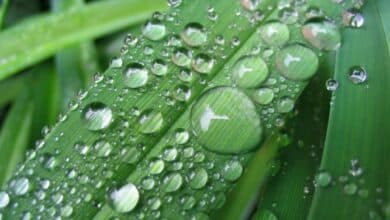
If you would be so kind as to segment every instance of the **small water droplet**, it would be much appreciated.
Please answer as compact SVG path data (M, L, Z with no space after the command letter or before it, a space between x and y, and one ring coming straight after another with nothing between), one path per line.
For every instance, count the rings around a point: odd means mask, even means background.
M159 21L159 20L154 19L152 20L147 22L144 27L143 30L143 35L148 39L153 41L157 41L163 39L166 35L167 33L166 26Z
M96 131L105 129L109 127L113 121L113 114L111 109L104 104L100 102L94 102L92 103L87 105L84 109L82 113L82 119L84 122L87 128L92 131Z
M240 162L236 161L228 161L230 162L226 163L224 167L223 166L222 174L225 179L229 181L235 181L241 176L243 172L243 168Z
M180 128L175 131L174 136L175 143L181 145L187 143L190 137L189 133L184 129L183 129Z
M152 110L145 110L141 115L139 120L140 128L139 126L139 131L144 134L152 134L157 132L162 128L164 120L162 114L159 112Z
M344 193L348 195L354 195L357 191L358 188L356 184L352 183L349 183L345 185L344 188Z
M163 180L161 188L166 192L174 192L178 190L181 186L183 182L183 180L182 176L178 173L170 173L172 174L167 174Z
M328 79L326 82L326 89L329 91L336 91L339 86L339 83L334 79Z
M355 66L351 68L350 69L348 74L348 78L355 84L361 84L367 81L367 73L365 69L359 66Z
M352 9L345 11L343 14L343 22L345 26L355 28L359 28L363 26L365 21L364 16L358 11L354 9Z
M192 62L192 66L195 71L199 73L205 74L209 74L212 70L214 66L215 62L215 60L205 54L199 54L195 56Z
M259 0L240 0L241 5L245 8L244 9L251 11L255 11L258 8L261 1Z
M10 200L9 194L7 192L1 191L0 194L0 209L4 208L9 204Z
M30 183L29 179L25 177L21 177L21 178L16 179L12 181L11 180L10 187L15 195L23 195L27 193L30 189Z
M275 95L272 89L268 88L261 88L259 89L254 91L253 95L252 96L253 100L258 103L262 105L266 105L272 102L274 98Z
M94 146L94 150L96 151L98 157L108 157L113 149L111 144L108 142L104 140L99 140L95 142L93 146Z
M280 46L284 45L288 41L290 37L290 33L289 29L287 25L279 22L272 22L262 26L259 28L260 34L262 38L268 45L273 46Z
M191 97L191 90L188 86L184 85L180 85L176 87L174 94L174 98L179 101L184 102L188 101Z
M207 35L202 25L198 23L189 23L185 28L183 32L181 33L181 37L186 44L190 46L194 46L195 47L200 46L207 42Z
M194 189L198 189L203 188L206 184L208 180L208 175L205 169L201 168L197 168L189 174L189 183L190 187Z
M116 189L110 193L109 198L109 202L112 206L115 211L121 213L127 213L131 211L135 208L138 203L140 196L138 189L131 183L129 183L125 185L118 189Z
M149 173L153 175L156 175L162 173L163 169L164 171L165 165L165 164L163 160L159 159L156 159L152 161L149 166Z
M128 65L124 72L124 84L130 88L138 88L142 87L147 83L148 79L148 71L142 64L138 63L132 63Z
M341 43L341 34L337 25L328 21L322 21L320 22L312 22L305 24L302 28L302 32L304 37L310 44L319 49L329 51L336 50L340 47Z
M178 66L181 67L185 67L190 65L191 64L191 60L192 56L191 52L185 48L181 47L174 49L172 56L172 62Z
M249 56L245 56L247 57L240 58L234 65L232 69L232 79L234 83L240 87L245 88L254 88L259 86L268 78L269 72L267 64L259 57Z
M156 75L158 76L162 76L167 74L168 70L168 66L164 61L160 59L155 59L157 60L154 60L151 66L151 72Z
M332 178L330 174L331 173L325 172L321 172L317 174L315 178L315 182L318 186L323 187L325 187L329 186L332 180Z
M288 97L283 97L278 101L277 105L277 109L279 113L287 113L293 110L295 104L294 100Z

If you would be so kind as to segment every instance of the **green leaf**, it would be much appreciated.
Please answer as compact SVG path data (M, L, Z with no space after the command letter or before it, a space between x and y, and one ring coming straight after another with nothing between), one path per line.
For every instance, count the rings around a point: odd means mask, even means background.
M24 74L23 75L19 75L6 80L0 82L0 94L2 94L0 97L0 108L5 106L7 104L15 99L20 93L26 85L27 80L30 79L28 75Z
M9 2L9 0L4 0L0 2L0 29L1 29L4 23L4 19L7 13Z
M144 1L128 0L111 0L91 3L86 6L64 12L54 14L42 15L33 19L29 19L13 27L6 30L0 34L0 42L8 42L0 44L0 58L2 61L0 64L0 79L3 79L19 71L44 59L49 57L58 51L79 42L94 38L139 22L150 16L151 12L157 10L164 10L166 3L162 0L148 0Z
M19 95L7 116L6 120L3 125L1 129L0 138L0 161L7 161L6 163L2 162L0 165L0 186L4 186L4 184L10 177L14 171L16 165L22 161L25 152L29 143L32 119L33 106L31 101L27 92L23 92L23 93Z
M339 82L340 86L335 93L333 98L325 147L320 169L330 174L333 180L330 186L317 188L315 193L313 202L310 212L309 219L380 219L385 215L382 211L384 207L376 202L385 197L389 184L389 177L388 173L389 161L386 157L389 153L387 133L390 127L388 116L390 112L390 104L387 100L390 94L387 88L390 81L390 63L385 61L390 60L389 53L389 33L388 12L390 5L388 1L369 1L363 11L365 22L364 27L357 30L349 29L344 32L344 43L337 55L335 79ZM367 71L368 81L359 85L352 82L347 75L353 66L361 66Z

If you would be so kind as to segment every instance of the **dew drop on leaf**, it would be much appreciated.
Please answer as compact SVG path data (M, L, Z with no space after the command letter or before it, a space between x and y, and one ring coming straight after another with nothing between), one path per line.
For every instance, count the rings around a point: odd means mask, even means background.
M306 47L297 44L291 45L284 48L278 52L276 54L275 60L277 69L282 73L282 75L291 80L301 81L306 80L312 77L316 72L319 66L319 62L318 58L314 52L310 49Z
M282 97L279 101L278 99L277 107L277 111L280 113L287 113L293 110L295 104L294 100L288 97Z
M139 119L139 131L144 134L152 134L159 131L162 127L163 125L164 119L161 113L157 111L151 110L145 110L141 115Z
M240 58L234 65L232 69L232 79L234 83L238 86L242 88L255 88L261 85L267 78L269 74L268 66L260 57L250 56L245 56L247 57Z
M243 167L240 162L236 161L228 161L223 168L222 172L222 176L227 180L232 182L237 180L242 175L243 171Z
M164 170L165 166L165 164L163 160L159 159L154 159L149 165L149 173L153 175L160 174Z
M82 119L85 125L89 130L94 131L102 130L108 128L111 124L113 120L113 114L111 109L104 104L100 102L95 102L88 104L83 110L82 115Z
M164 61L160 59L157 59L153 61L151 67L151 71L154 75L159 76L163 76L167 74L168 70L168 66Z
M351 10L346 10L343 14L343 22L345 26L353 28L359 28L363 26L365 21L364 17L361 13L354 9L349 9Z
M28 178L24 177L19 177L21 178L16 179L12 181L11 180L10 187L11 189L15 195L23 195L27 193L30 189L31 185L30 184L30 180Z
M184 30L181 34L181 37L182 39L187 45L195 47L201 46L207 42L207 35L202 25L198 23L190 23L188 24L187 24Z
M235 88L227 87L216 87L205 92L197 101L193 106L191 112L191 124L198 141L207 149L219 153L227 153L231 154L247 152L257 147L262 139L263 128L262 127L260 117L257 112L254 104L247 95ZM242 132L243 129L248 132Z
M351 68L350 69L348 73L348 77L351 82L355 84L361 84L367 81L367 73L365 69L359 66L355 66Z
M183 180L182 176L178 173L170 173L165 176L162 182L161 188L162 186L163 191L168 192L174 192L178 190L181 186L183 182Z
M340 47L341 43L341 34L336 24L333 23L328 21L324 21L320 22L312 22L305 24L302 28L302 32L304 37L310 44L319 49L329 51L336 50Z
M195 71L199 73L205 74L209 74L212 70L214 66L215 62L215 60L205 54L199 54L195 56L192 62L192 66Z
M96 151L96 155L99 157L108 157L113 149L111 144L108 142L104 140L97 140L93 145L94 150Z
M264 25L259 28L261 38L269 45L272 46L283 46L288 41L290 37L290 33L289 29L287 25L279 22L271 22L269 23Z
M138 203L140 196L138 189L131 183L129 183L117 189L113 190L109 195L109 202L115 211L121 213L127 213L131 211L135 208Z
M190 65L191 64L191 60L192 56L191 52L185 48L181 47L174 49L172 56L172 62L178 66L181 67L185 67Z
M258 89L253 92L252 99L257 103L262 105L266 105L272 102L275 96L275 95L272 89L268 88L262 88Z
M338 80L337 82L335 79L328 79L325 84L326 84L326 89L329 91L336 91L339 86Z
M153 41L157 41L163 39L166 35L167 33L166 26L159 21L154 19L155 20L148 21L145 25L143 29L143 35L148 39Z
M332 179L331 175L327 172L324 171L319 173L315 176L315 181L317 185L321 187L325 187L329 186L330 182L331 184Z
M138 63L132 63L128 65L124 72L124 84L130 88L138 88L142 87L147 83L148 79L148 71L142 64Z
M1 191L0 194L0 209L5 207L9 204L10 200L9 194L7 192Z
M206 184L208 180L208 175L207 171L203 168L198 168L189 173L189 183L190 187L194 189L198 189L203 188Z

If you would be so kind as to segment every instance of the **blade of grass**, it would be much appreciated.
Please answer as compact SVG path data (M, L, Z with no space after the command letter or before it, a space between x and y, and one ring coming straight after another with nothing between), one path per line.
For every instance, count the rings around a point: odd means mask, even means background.
M4 24L5 17L7 13L9 2L9 0L2 0L0 3L0 29L2 29L2 27Z
M19 75L6 80L0 82L0 95L1 93L0 100L0 108L2 108L9 103L15 99L26 86L27 85L26 83L29 78L28 74L22 74L24 75Z
M100 36L145 20L153 11L165 9L167 3L163 0L148 0L144 1L130 0L111 0L92 3L74 10L54 14L42 15L26 21L6 30L0 34L0 42L7 42L0 45L0 80L9 76L52 55L58 51L76 43Z
M66 110L70 101L78 91L87 87L92 78L92 74L93 74L99 71L97 60L96 56L97 56L95 47L93 42L88 41L72 47L63 50L55 55L56 68L59 78L60 85L61 109L62 111ZM85 5L83 0L70 0L66 1L58 0L52 0L51 5L53 12L59 12L69 10L74 10Z
M32 118L33 106L30 97L27 92L23 92L23 93L19 95L11 109L8 114L5 122L1 129L0 138L0 188L2 188L14 171L16 166L22 159L29 143L30 137Z
M387 132L390 128L388 117L390 113L390 102L387 101L390 94L387 87L390 82L390 63L385 61L390 60L388 36L384 33L388 30L388 20L384 20L390 8L390 1L369 1L364 9L365 26L359 30L346 30L344 43L338 54L336 65L335 78L339 81L340 87L336 92L331 111L324 152L321 164L321 169L327 172L332 176L334 184L326 188L317 188L310 212L309 219L380 219L382 206L379 202L390 189L382 188L389 185L389 176L386 167L390 167L388 157L389 153ZM362 85L355 85L347 77L351 67L356 65L364 67L368 74L368 81Z

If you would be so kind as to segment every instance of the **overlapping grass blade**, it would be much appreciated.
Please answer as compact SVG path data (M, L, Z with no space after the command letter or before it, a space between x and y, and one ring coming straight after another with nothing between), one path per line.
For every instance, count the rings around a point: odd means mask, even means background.
M92 75L99 71L96 48L91 40L87 42L83 42L75 46L66 49L56 54L55 58L57 74L59 74L61 105L62 110L66 109L70 101L78 91L87 87L92 80ZM51 0L52 12L59 12L69 10L73 10L84 6L85 5L83 0L73 0L69 1L55 0Z
M0 97L0 108L4 107L7 104L14 100L20 93L26 85L28 79L30 79L28 75L18 75L20 76L13 77L4 81L0 82L0 94L2 94Z
M389 183L389 177L388 173L389 161L387 157L389 155L388 140L386 132L390 129L390 123L388 119L390 112L389 92L386 88L390 81L389 46L388 34L389 26L387 18L390 7L389 1L369 1L364 9L365 26L361 29L345 31L344 43L338 54L336 63L335 78L340 84L340 88L336 91L331 110L325 148L321 165L321 169L330 174L334 182L327 187L317 188L311 209L309 219L379 219L383 218L383 205L376 202L384 199ZM354 84L348 78L348 74L353 66L361 66L367 71L368 77L367 82L360 85Z
M6 121L4 123L1 129L0 136L0 161L7 161L6 163L2 162L0 165L0 186L2 189L6 182L13 173L16 166L24 157L24 153L29 145L33 112L33 106L27 91L25 91L16 99L14 104L7 115Z
M8 9L9 1L10 0L3 0L0 4L0 29L1 29L4 23L5 17Z
M41 15L33 19L27 20L13 27L6 30L0 34L0 41L5 43L0 44L0 79L3 79L19 71L44 59L49 57L58 51L73 44L97 37L139 22L145 20L153 11L165 9L167 3L163 0L148 0L144 1L130 0L112 0L110 1L102 1L88 4L88 6L82 7L77 9L55 14Z

